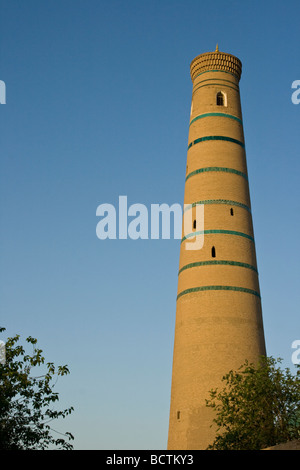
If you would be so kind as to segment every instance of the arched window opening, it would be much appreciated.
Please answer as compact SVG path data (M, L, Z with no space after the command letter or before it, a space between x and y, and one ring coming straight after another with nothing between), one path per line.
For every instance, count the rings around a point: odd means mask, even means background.
M216 104L219 106L224 106L228 105L226 103L226 95L222 92L218 92L216 96Z
M230 211L231 216L235 215L234 214L233 208L231 208Z
M193 229L196 229L196 220L194 220L193 223Z
M216 251L214 246L213 245L211 252L212 257L215 258L216 256Z

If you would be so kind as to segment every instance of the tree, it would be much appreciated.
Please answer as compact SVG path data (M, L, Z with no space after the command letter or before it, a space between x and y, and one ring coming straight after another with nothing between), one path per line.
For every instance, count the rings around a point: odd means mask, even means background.
M45 359L42 355L43 351L36 346L37 340L31 337L26 338L26 342L32 345L32 354L27 354L23 346L18 344L20 335L7 339L5 346L5 362L0 364L0 450L42 450L52 448L66 450L74 449L69 441L73 439L73 435L67 432L57 439L51 434L56 431L49 426L52 421L59 418L64 418L73 411L73 407L60 411L53 409L53 404L59 400L58 393L54 392L54 387L59 377L69 373L67 365L55 367L53 363L45 363ZM42 375L33 375L39 367L44 369ZM6 328L0 328L0 332L4 332Z
M276 360L271 357L261 357L257 365L251 364L246 361L237 371L231 371L222 378L226 386L220 391L216 389L210 391L210 399L206 401L206 405L216 410L216 416L213 422L218 426L214 442L209 446L207 450L257 450L300 438L300 371L298 366L294 376L288 367L283 371L278 364L282 362L280 358Z

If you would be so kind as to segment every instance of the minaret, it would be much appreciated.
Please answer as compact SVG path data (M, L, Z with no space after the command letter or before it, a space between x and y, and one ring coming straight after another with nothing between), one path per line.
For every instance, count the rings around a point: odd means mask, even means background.
M199 55L192 62L190 68L193 86L184 198L185 212L194 211L197 204L204 204L204 227L197 227L198 220L194 219L191 233L182 237L180 253L170 412L168 449L180 450L184 449L195 450L205 448L214 441L215 429L211 426L214 415L211 408L206 407L205 400L209 398L209 390L222 386L221 377L232 369L237 369L247 360L256 363L260 355L266 355L262 318L261 303L251 211L239 86L242 66L240 60L231 54L220 52L217 45L216 51ZM204 236L204 243L201 249L186 249L191 237Z

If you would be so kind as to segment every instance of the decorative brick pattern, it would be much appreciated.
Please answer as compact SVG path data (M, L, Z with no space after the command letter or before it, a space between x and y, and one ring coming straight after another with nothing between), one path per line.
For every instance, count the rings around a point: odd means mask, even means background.
M231 54L216 51L209 53L205 53L198 56L193 60L190 67L191 77L193 81L200 74L207 71L224 71L236 76L239 82L241 76L242 70L242 65L240 60Z

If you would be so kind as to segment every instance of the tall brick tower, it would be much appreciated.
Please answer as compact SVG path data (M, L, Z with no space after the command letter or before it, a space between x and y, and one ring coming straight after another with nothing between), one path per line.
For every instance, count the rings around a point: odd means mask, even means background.
M204 230L200 230L194 219L191 236L204 236L203 248L196 250L186 248L191 239L189 235L184 236L181 241L173 363L168 449L205 449L214 440L215 430L211 426L214 412L205 406L205 399L209 397L209 390L222 385L221 380L224 374L241 366L247 358L252 363L266 353L262 318L261 303L251 211L239 86L242 66L240 60L231 54L220 52L217 47L215 52L201 54L192 61L190 68L193 86L184 201L186 211L195 209L196 204L204 204Z

